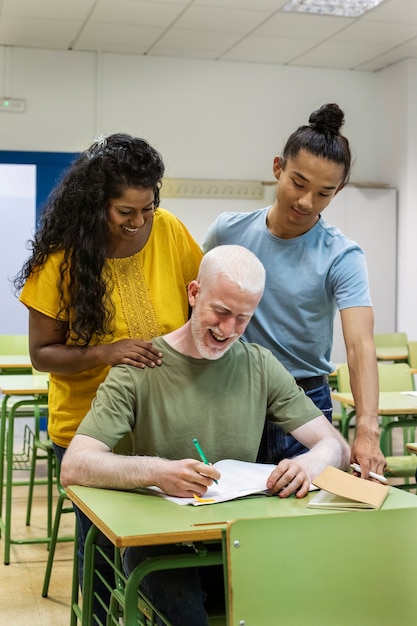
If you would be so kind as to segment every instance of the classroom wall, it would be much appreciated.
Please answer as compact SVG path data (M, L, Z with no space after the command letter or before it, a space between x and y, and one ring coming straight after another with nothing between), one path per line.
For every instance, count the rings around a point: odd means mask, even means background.
M407 282L400 278L398 295L398 320L413 338L417 338L413 330L417 309L416 301L409 307L409 292L417 270L402 257L403 243L410 246L412 234L406 222L414 210L409 158L416 161L411 139L407 139L409 124L416 125L414 89L410 89L415 73L415 64L400 64L379 73L357 72L242 63L204 61L102 53L40 50L0 47L0 84L10 97L26 98L26 113L0 113L1 149L9 150L79 151L87 147L97 133L125 131L145 137L162 153L166 164L166 176L174 178L204 178L272 181L272 159L281 149L289 133L299 125L307 122L310 112L325 102L338 102L346 114L345 132L356 155L352 176L353 181L387 183L399 187L400 207L399 251L400 266L408 271ZM164 205L175 213L180 213L192 233L200 241L213 215L223 210L252 210L270 203L274 188L267 185L264 198L257 200L186 199L174 198L164 199ZM403 107L394 120L392 102ZM396 166L387 166L387 152ZM399 166L404 159L408 166Z
M170 59L143 56L56 51L13 48L8 55L7 82L5 66L6 50L0 46L0 86L9 83L10 96L25 98L28 103L26 113L0 113L1 150L24 150L79 151L89 144L96 133L105 133L123 130L146 137L161 151L166 162L168 176L177 177L260 179L271 179L271 160L281 148L289 132L306 121L310 112L325 102L336 101L346 110L346 130L358 155L355 176L363 180L374 180L377 172L375 144L378 133L373 112L375 101L375 75L368 73L306 69L271 65Z
M378 152L379 174L382 179L390 179L399 191L398 196L398 252L397 325L398 329L407 332L410 340L417 340L417 267L416 248L417 226L417 175L417 59L408 59L401 63L395 65L376 75L377 79L378 107L376 111L379 117L378 124L380 129Z

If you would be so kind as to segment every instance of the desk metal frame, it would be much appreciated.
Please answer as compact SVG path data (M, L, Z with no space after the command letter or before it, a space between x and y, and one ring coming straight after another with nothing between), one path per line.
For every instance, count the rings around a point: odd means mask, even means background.
M0 490L0 531L4 531L4 564L8 565L10 561L10 544L45 543L49 542L50 537L21 539L12 539L11 532L12 494L13 477L14 420L18 415L18 409L27 406L46 406L48 398L47 375L16 375L0 377L0 390L4 395L1 408L0 441L0 486L4 485L4 467L6 462L6 476L5 485L6 489L5 512L3 518L3 489ZM10 397L31 396L15 401L9 409L7 403Z
M123 583L120 579L117 587L116 582L112 600L123 603L123 626L138 626L138 590L141 583L148 574L160 570L179 569L193 567L201 567L217 565L224 565L224 553L221 542L219 541L219 550L207 552L204 543L194 544L195 553L186 554L182 553L150 558L136 567L127 578L123 576ZM91 626L93 618L93 597L94 579L96 574L94 564L96 551L100 550L96 542L100 530L93 525L87 535L84 554L83 601L82 610L76 600L72 604L71 626L74 624L74 614L81 622L82 626ZM145 606L149 606L150 602L143 596ZM122 577L118 575L116 566L114 566L116 579ZM144 611L143 625L147 624ZM74 571L74 578L78 573ZM124 585L123 591L119 588ZM110 613L114 613L110 607Z

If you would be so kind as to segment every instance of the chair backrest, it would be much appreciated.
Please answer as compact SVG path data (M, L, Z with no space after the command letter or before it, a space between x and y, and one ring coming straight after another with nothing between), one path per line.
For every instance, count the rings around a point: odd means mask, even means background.
M283 624L290 626L305 624L312 626L333 626L337 624L411 624L415 622L415 607L413 587L417 567L410 537L417 522L417 509L413 505L415 495L390 493L410 502L410 508L323 515L305 515L258 519L239 519L231 523L227 530L228 594L229 624ZM387 568L389 562L389 593L381 593ZM278 562L282 572L278 587L276 571ZM299 603L296 591L303 588L303 600ZM293 558L296 545L300 558ZM277 537L285 537L285 541L277 541ZM345 588L349 593L338 593Z
M409 391L414 390L414 378L410 370L408 363L378 363L379 383L379 387L380 391Z
M379 387L379 391L409 391L414 390L414 378L410 370L410 366L406 363L378 363ZM338 388L340 392L351 392L348 364L341 364L337 369Z
M406 346L408 341L407 333L403 332L391 332L393 333L374 334L374 342L376 347L393 347Z
M346 392L346 393L351 391L350 382L349 370L347 364L340 364L337 368L336 372L337 378L337 385L338 391L342 392Z
M417 341L409 341L408 344L408 362L409 366L413 368L417 368Z
M0 354L7 355L25 355L29 354L29 344L27 335L14 335L0 334Z

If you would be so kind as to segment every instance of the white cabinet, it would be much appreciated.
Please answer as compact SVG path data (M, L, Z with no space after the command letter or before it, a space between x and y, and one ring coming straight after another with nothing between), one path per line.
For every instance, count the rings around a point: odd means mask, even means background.
M395 189L389 188L357 187L351 185L342 190L323 213L323 218L330 223L339 227L344 234L358 243L363 249L366 255L371 293L375 316L375 334L396 331L397 245L397 193ZM341 329L339 313L335 320L334 346L332 356L335 363L347 361Z

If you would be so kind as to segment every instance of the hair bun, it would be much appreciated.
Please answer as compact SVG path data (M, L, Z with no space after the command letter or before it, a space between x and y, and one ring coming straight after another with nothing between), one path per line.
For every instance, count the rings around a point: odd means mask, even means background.
M344 113L337 104L325 104L311 114L309 118L309 123L312 128L320 132L329 132L335 135L338 135L341 127L344 123Z

